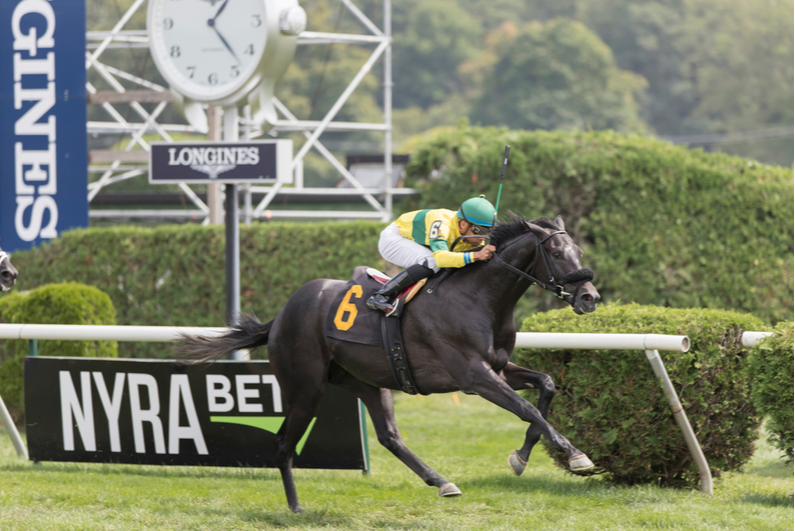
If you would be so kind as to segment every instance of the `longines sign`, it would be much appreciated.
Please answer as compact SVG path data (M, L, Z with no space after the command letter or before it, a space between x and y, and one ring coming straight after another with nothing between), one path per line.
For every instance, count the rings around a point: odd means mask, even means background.
M267 361L238 362L224 361L187 367L176 365L173 361L30 357L25 359L25 404L29 457L35 461L100 462L137 464L275 467L274 438L285 418L281 391ZM366 470L367 462L360 405L354 395L330 386L317 413L296 448L295 467Z
M278 182L291 182L292 178L291 168L293 151L292 140L263 140L257 141L215 143L207 142L174 143L158 142L151 143L150 158L150 183L207 183L211 182L232 183L272 184Z
M0 146L0 236L5 251L25 249L57 237L66 229L88 226L88 168L86 123L85 0L4 0L0 5Z

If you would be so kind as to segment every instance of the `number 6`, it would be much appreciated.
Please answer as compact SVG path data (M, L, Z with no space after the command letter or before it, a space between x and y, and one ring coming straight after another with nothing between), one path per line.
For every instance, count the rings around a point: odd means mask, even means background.
M428 237L429 237L429 240L439 238L440 234L440 228L442 221L440 220L436 220L431 226Z
M338 330L345 331L349 330L353 325L358 313L358 311L354 303L350 301L352 295L356 295L356 298L361 298L363 293L361 285L354 285L347 292L339 306L335 316L334 323ZM348 314L347 319L343 319L347 311Z

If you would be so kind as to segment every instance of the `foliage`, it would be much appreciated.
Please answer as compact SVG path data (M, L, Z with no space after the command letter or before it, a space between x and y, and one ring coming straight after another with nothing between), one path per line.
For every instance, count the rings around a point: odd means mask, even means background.
M427 108L446 99L451 92L460 92L463 88L457 74L459 65L477 54L482 31L478 20L461 8L458 0L409 0L393 4L393 30L395 34L395 48L393 68L398 75L394 76L395 84L394 105L399 108L407 107L412 105Z
M658 381L641 351L522 349L515 354L517 364L549 374L555 380L557 392L549 417L550 423L576 446L588 454L597 466L617 483L630 484L657 482L666 485L698 482L698 472ZM690 337L691 348L687 353L659 352L714 477L727 470L738 470L750 458L760 422L750 399L750 385L744 375L747 352L742 346L742 331L762 330L764 324L753 316L717 310L671 309L634 305L618 306L612 304L586 316L578 316L559 310L533 316L523 321L522 332L617 333L683 335ZM545 446L560 467L567 468L567 455L557 453L545 440Z
M115 325L115 311L109 297L97 288L71 282L59 284L48 284L28 292L14 292L0 299L0 323L19 324L56 324ZM28 340L7 340L0 342L0 394L15 421L21 421L24 413L23 384L24 359L28 352ZM87 357L117 357L116 341L74 341L48 340L38 343L39 355Z
M116 309L118 325L219 326L225 325L225 242L223 226L170 225L154 229L129 227L97 228L70 231L40 248L14 253L14 265L24 273L17 281L20 290L65 278L96 286L110 296ZM294 291L313 278L349 279L354 266L365 265L383 269L383 262L378 254L376 243L383 224L370 222L340 223L266 223L240 227L241 279L241 304L243 311L253 312L264 320L272 319ZM124 357L169 357L168 349L159 344L143 343L124 343L119 347Z
M584 23L601 37L614 52L619 66L642 76L649 82L649 91L641 100L641 115L651 129L662 135L684 135L698 133L722 133L751 131L773 126L791 126L793 121L793 3L764 0L686 0L673 2L665 0L585 0L569 16ZM791 166L793 158L792 136L779 139L718 145L713 148L763 161Z
M791 461L793 457L793 390L795 383L793 376L793 361L795 357L793 346L793 321L779 323L776 327L774 335L761 341L754 347L749 356L747 379L752 382L752 396L755 405L760 414L766 417L766 430L771 444L785 453Z
M502 125L517 129L612 129L626 131L641 129L633 94L644 88L645 79L617 68L611 49L583 24L566 19L556 19L547 23L532 22L520 27L507 23L491 34L488 47L478 58L463 66L475 86L480 86L479 96L470 116L473 121L487 125Z
M456 205L466 198L482 194L496 202L504 145L512 147L499 207L502 217L510 210L531 217L562 215L573 238L584 250L583 266L596 270L596 285L604 300L668 306L732 309L753 314L770 323L793 318L793 184L791 170L718 154L707 154L639 136L626 136L611 132L570 133L461 127L442 131L418 145L407 168L407 185L421 189L421 198L404 201L407 209ZM541 299L534 287L520 302L520 315L536 309L559 307L551 296Z

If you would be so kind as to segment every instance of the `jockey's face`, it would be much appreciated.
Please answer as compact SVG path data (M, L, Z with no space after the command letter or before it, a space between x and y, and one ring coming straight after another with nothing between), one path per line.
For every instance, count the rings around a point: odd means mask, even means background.
M462 236L480 236L487 230L482 227L471 224L464 220L459 220L459 230ZM466 240L469 244L477 247L483 245L485 238L467 238Z

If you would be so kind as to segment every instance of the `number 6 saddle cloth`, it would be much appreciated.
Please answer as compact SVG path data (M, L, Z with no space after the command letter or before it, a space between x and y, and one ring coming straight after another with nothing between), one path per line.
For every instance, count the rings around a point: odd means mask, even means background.
M345 341L376 346L383 346L381 323L384 313L370 308L366 305L366 301L384 284L389 281L390 277L379 271L365 266L359 266L354 269L352 277L334 300L327 315L324 329L325 335L331 338ZM425 279L415 284L400 295L404 300L405 305L424 284Z

